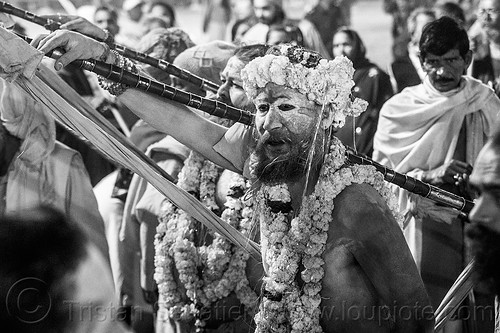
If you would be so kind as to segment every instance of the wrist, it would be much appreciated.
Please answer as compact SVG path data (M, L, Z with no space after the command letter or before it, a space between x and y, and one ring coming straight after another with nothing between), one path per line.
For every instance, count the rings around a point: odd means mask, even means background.
M98 59L97 60L102 62L106 62L107 63L111 53L111 49L110 48L107 44L103 43L99 43L103 49L103 50Z

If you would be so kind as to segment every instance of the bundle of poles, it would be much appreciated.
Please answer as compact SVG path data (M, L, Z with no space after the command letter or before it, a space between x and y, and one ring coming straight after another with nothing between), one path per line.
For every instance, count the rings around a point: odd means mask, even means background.
M185 92L168 85L138 74L134 74L119 67L94 60L78 60L73 63L81 68L95 73L116 82L122 83L177 102L219 117L229 119L249 126L253 125L254 115L221 102ZM386 181L411 192L422 196L445 206L456 209L466 215L470 212L474 205L471 201L459 196L401 173L397 172L378 163L365 156L358 155L353 149L348 147L346 151L346 156L349 162L355 164L370 165L383 174ZM163 60L153 58L145 54L114 44L113 47L124 56L161 69L170 74L186 80L207 91L217 91L218 86L214 83L199 77L177 67ZM471 276L474 264L471 262L444 299L437 312L436 328L441 328L472 288ZM62 23L44 18L15 7L5 2L0 2L0 12L4 12L43 26L52 31L60 28ZM46 56L56 59L63 53L56 51ZM30 42L29 37L21 36L25 41Z

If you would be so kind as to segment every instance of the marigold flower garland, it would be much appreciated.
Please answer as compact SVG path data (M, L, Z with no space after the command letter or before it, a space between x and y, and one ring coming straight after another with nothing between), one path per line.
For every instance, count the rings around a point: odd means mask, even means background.
M198 222L189 217L184 211L180 211L169 202L165 200L163 210L164 214L157 229L155 244L155 279L158 285L160 297L160 309L167 310L169 318L186 321L196 318L196 327L201 328L205 325L199 318L200 307L209 307L212 302L227 296L234 290L238 298L250 313L254 313L258 303L257 294L250 288L245 271L248 253L232 245L219 234L207 231L214 238L211 244L197 247L195 231L200 227ZM178 185L185 190L199 197L206 206L214 211L219 209L215 200L215 192L216 182L222 170L211 162L207 161L200 155L193 152L185 162L185 166L179 175ZM249 237L252 224L252 202L243 200L243 194L250 187L243 177L235 174L231 182L232 193L228 195L225 209L222 214L223 219ZM178 274L178 282L174 277L174 269ZM185 289L185 295L179 290L182 285ZM199 275L199 267L203 268L202 276Z
M383 177L373 166L343 166L346 161L345 148L338 139L333 138L332 144L323 164L319 179L312 194L304 198L298 215L291 220L291 206L286 204L292 202L286 184L263 185L257 195L257 204L265 248L265 259L269 266L266 279L265 294L255 318L257 326L256 332L323 332L320 324L321 284L324 272L322 255L325 249L329 225L334 207L333 201L348 185L366 183L372 185L386 201L399 223L402 219L397 209L396 198L384 182ZM298 272L300 263L305 268L300 272L304 285L300 289L295 278ZM282 207L290 207L288 211Z

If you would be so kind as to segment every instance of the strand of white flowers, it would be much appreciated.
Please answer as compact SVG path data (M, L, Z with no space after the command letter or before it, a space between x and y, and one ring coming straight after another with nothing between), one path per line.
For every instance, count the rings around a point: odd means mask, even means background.
M261 215L265 220L261 224L264 229L264 236L269 238L269 252L266 258L270 267L266 287L268 291L280 292L284 295L282 300L278 302L264 298L260 308L260 312L256 314L257 332L321 332L319 307L321 302L320 292L322 287L321 283L324 273L322 256L328 236L327 232L333 209L333 199L348 186L354 183L366 183L372 185L386 201L395 218L399 221L401 217L398 212L396 198L384 182L383 177L373 166L353 166L341 168L345 161L345 147L335 138L331 146L318 182L312 195L304 199L299 216L292 219L288 233L283 237L283 219L287 217L282 212L272 213L265 204L266 200L290 202L289 194L286 187L282 184L271 187L264 187L258 195L259 205L265 208ZM302 254L302 263L305 269L300 274L305 283L302 292L298 290L297 284L294 280L300 258ZM284 322L288 312L290 327ZM285 274L276 268L288 270ZM284 239L280 244L279 239Z
M187 320L193 317L193 312L197 310L193 305L184 303L173 274L174 265L174 255L177 250L174 246L180 233L185 231L180 225L180 221L181 215L179 210L170 203L166 203L166 208L157 228L155 251L156 272L154 277L157 282L159 290L159 309L168 312L170 317L175 320ZM202 166L202 160L198 154L191 152L189 156L184 162L184 166L179 175L178 186L183 189L189 192L194 193L199 186L200 174L199 170Z
M258 298L254 291L250 288L245 272L246 262L249 257L246 253L235 248L235 251L231 257L231 243L227 249L220 249L225 240L219 235L215 234L214 246L200 248L206 252L206 257L212 257L212 265L224 268L224 264L218 263L213 258L231 258L229 265L221 279L208 281L199 279L196 273L199 262L196 257L196 248L191 239L187 239L185 235L192 235L191 231L193 221L183 212L172 207L171 211L167 213L163 221L167 221L169 230L177 230L171 238L161 238L165 241L156 248L168 249L170 247L173 254L173 260L165 250L158 253L158 267L162 263L163 267L157 270L157 279L161 284L161 298L170 300L159 305L168 308L172 318L187 320L192 318L198 311L194 305L197 300L206 305L228 295L234 289L241 302L250 310L256 306ZM207 161L203 162L201 157L196 154L191 154L179 176L179 185L188 191L196 192L199 187L200 199L210 208L214 209L215 199L215 182L221 170L212 163ZM173 276L173 269L174 265L179 273L179 279L186 289L186 293L191 301L190 305L183 303ZM250 228L251 210L246 212L246 234L250 235ZM165 223L160 223L159 230L166 231ZM231 222L236 228L239 222L237 217ZM235 182L245 184L244 178L240 178ZM243 209L244 205L239 202L239 209Z

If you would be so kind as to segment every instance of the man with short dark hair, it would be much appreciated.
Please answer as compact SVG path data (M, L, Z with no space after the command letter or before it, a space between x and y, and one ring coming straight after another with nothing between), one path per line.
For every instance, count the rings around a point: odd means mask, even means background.
M387 101L381 109L379 122L374 141L374 159L400 172L405 173L466 198L472 197L465 187L465 181L472 170L472 165L490 132L495 120L499 119L500 101L492 90L477 80L463 75L473 59L466 32L453 18L443 17L430 23L424 28L420 41L420 62L427 75L422 84L407 88ZM438 306L442 299L462 270L465 265L463 231L463 222L455 210L440 206L428 200L398 189L400 209L405 216L405 235L418 266L434 307Z

